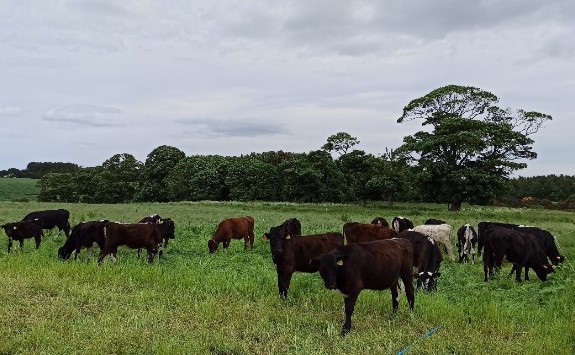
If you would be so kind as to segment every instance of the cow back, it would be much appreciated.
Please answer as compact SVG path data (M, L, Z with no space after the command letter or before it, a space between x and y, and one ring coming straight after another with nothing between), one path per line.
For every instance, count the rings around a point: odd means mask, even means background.
M363 243L378 240L382 240L387 239L396 238L398 234L396 231L389 228L376 225L372 224L368 224L355 222L350 222L343 225L343 234L348 244L351 243Z
M310 262L314 259L339 247L344 245L344 238L342 234L337 232L302 236L289 236L284 242L284 246L282 255L275 259L279 268L282 263L286 268L302 272L318 272L318 266Z

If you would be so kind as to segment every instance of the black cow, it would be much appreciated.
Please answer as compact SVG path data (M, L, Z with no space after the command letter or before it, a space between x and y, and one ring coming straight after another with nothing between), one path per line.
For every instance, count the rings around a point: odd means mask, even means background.
M392 228L399 233L405 230L412 229L414 228L414 225L412 221L407 218L401 216L397 216L393 218L392 223Z
M100 221L89 221L80 223L73 227L69 238L65 242L63 246L58 249L58 257L65 260L69 259L73 251L75 251L75 261L82 248L87 248L88 254L88 261L91 257L92 253L92 248L96 245L102 250L104 247L106 238L105 237L104 228L110 222L107 220Z
M343 235L340 233L330 233L302 236L293 236L283 231L280 226L270 228L270 231L263 236L270 241L270 245L272 260L276 266L279 295L281 299L286 299L288 292L292 276L294 272L302 272L313 273L318 271L318 266L310 263L311 260L338 247L343 245Z
M137 223L157 223L161 220L162 220L161 216L158 214L152 214L152 215L144 217Z
M477 241L477 234L474 228L469 224L465 224L458 229L457 234L457 245L459 257L459 263L468 262L470 254L472 257L472 261L474 264L475 258L475 252L474 248Z
M478 240L477 244L478 250L478 255L480 255L481 256L484 243L484 237L486 229L491 226L494 226L506 228L515 228L519 226L520 225L514 224L505 223L497 222L480 222L478 225L478 231L477 229L478 236Z
M34 238L36 245L36 249L38 249L40 245L43 236L43 232L39 220L33 220L31 221L24 221L9 223L2 225L2 227L8 237L8 253L10 253L12 248L13 242L15 240L19 242L21 248L23 248L24 240L30 238Z
M281 225L277 226L284 234L292 236L300 235L302 234L300 221L295 218L290 218L292 219L285 220ZM264 233L263 238L267 240L269 240L270 239L269 234L270 233Z
M25 221L29 221L37 219L39 220L42 229L51 229L57 226L59 230L58 234L63 230L67 239L70 234L70 229L69 218L70 214L68 210L62 209L57 210L50 210L38 211L32 212L26 215L22 220Z
M521 268L528 267L533 269L541 280L545 281L549 273L553 272L553 268L548 263L547 258L537 238L533 235L506 228L494 226L490 226L484 232L484 244L485 249L483 257L484 269L484 281L487 281L489 275L493 275L494 271L501 268L504 256L510 262L515 264L512 271L516 271L516 281L521 283Z
M437 242L421 233L407 230L400 233L397 237L407 239L412 243L413 249L413 266L417 267L418 271L416 285L427 291L431 291L436 290L437 282L438 279L441 274L439 270L442 259L442 255Z
M313 261L314 264L318 264L320 274L324 282L325 287L333 290L337 289L344 294L345 312L345 320L342 330L342 336L347 335L351 329L351 318L359 293L364 289L381 290L390 289L392 295L393 315L397 312L399 302L399 278L403 281L410 310L413 311L415 299L413 283L413 248L410 241L400 238L381 240L365 243L349 244L338 248L329 253L323 255Z
M431 219L427 219L424 223L424 225L437 225L446 224L446 222L442 220L430 218Z

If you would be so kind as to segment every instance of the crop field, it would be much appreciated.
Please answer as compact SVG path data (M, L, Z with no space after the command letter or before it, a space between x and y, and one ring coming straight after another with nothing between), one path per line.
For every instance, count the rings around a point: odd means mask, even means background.
M37 179L21 178L0 178L0 201L36 201L38 193L40 192L40 188L37 185Z
M11 254L7 253L5 232L0 250L0 354L396 354L407 347L407 354L575 354L575 290L573 260L575 256L575 214L556 211L465 206L459 213L447 212L444 205L411 204L358 206L330 204L256 203L219 203L215 202L105 205L0 202L0 223L12 222L35 210L66 208L71 212L71 225L82 221L106 219L132 223L155 212L176 222L176 237L165 250L162 259L151 264L137 258L135 250L120 248L116 264L107 260L99 266L94 257L88 263L84 249L77 260L59 261L56 254L65 237L49 231L36 251L32 240L26 240L22 251L16 243ZM518 284L508 275L511 266L505 263L498 278L484 284L481 260L465 265L452 262L445 256L436 293L417 291L413 315L409 312L405 294L401 296L398 314L392 318L390 291L362 291L356 305L351 333L343 339L340 335L344 314L342 294L325 289L319 274L294 273L286 302L279 300L275 268L270 256L269 243L261 239L262 233L294 216L301 221L304 235L339 230L346 221L370 222L375 216L383 216L389 221L396 215L408 216L416 225L428 218L442 218L454 227L454 232L463 224L490 220L539 226L556 236L561 252L568 260L544 283L531 272L531 280ZM254 217L256 239L253 251L243 251L243 241L232 240L229 250L208 254L207 242L221 219L249 214ZM437 327L438 331L426 337L427 332Z

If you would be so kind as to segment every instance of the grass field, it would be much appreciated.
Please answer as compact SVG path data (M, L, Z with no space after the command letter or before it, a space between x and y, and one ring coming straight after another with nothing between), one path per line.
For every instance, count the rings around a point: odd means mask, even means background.
M41 189L37 186L38 179L18 178L0 178L0 201L37 201L37 196Z
M131 223L153 213L176 220L176 237L167 248L161 261L150 264L138 259L134 250L120 249L117 263L87 263L84 250L79 260L59 261L55 256L65 237L48 233L38 251L26 240L23 251L17 246L7 255L5 236L0 254L0 354L372 354L395 354L412 343L407 354L575 354L575 287L571 260L575 254L575 214L545 210L469 207L457 213L448 213L445 206L402 204L394 207L273 203L219 203L211 202L152 204L102 205L0 202L2 224L19 219L32 210L65 208L71 211L71 225L86 220L107 219ZM319 275L295 273L286 302L278 300L275 268L270 257L269 244L261 239L263 232L293 216L301 221L304 234L341 230L343 223L349 221L369 222L374 216L382 216L389 220L395 215L407 216L419 225L428 217L444 219L457 228L467 222L475 225L482 220L523 223L549 229L556 237L567 262L546 282L540 282L533 273L530 281L519 284L507 276L511 265L504 265L500 278L484 283L481 263L462 265L443 259L437 293L416 292L415 313L409 314L406 300L402 294L397 316L391 319L391 295L389 291L362 291L357 302L351 335L343 339L339 335L344 316L342 295L325 289ZM256 220L256 243L253 251L243 252L243 241L234 240L227 252L208 253L207 242L221 218L251 214ZM438 325L439 330L431 336L419 339Z

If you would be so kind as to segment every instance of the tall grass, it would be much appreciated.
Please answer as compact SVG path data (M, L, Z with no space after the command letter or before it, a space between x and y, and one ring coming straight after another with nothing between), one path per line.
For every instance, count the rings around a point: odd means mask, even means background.
M390 219L395 215L411 217L416 225L431 217L444 219L457 228L465 223L477 224L481 220L499 220L541 226L556 235L562 251L570 261L575 252L575 216L567 212L471 207L457 213L445 212L445 206L401 204L394 207L321 204L197 202L192 203L100 205L0 202L2 224L20 219L30 211L54 208L70 209L72 224L87 220L105 219L132 223L147 215L155 213L176 220L176 237L166 249L162 260L149 265L132 250L120 249L116 264L88 262L84 251L77 261L59 261L56 256L64 237L49 232L37 251L29 240L21 251L17 245L9 256L5 246L0 249L0 354L66 354L123 353L152 354L188 353L201 354L334 354L366 353L395 354L436 326L441 326L438 332L415 343L407 354L574 354L575 326L573 267L567 263L545 283L535 279L519 284L507 276L511 266L506 265L497 279L484 283L481 263L462 265L444 260L437 293L416 292L415 313L410 314L403 295L396 318L391 316L391 295L389 291L362 291L353 318L352 334L343 340L339 335L343 318L343 301L340 294L326 290L319 275L295 273L286 302L278 300L276 275L267 243L260 238L263 233L288 218L297 217L305 234L339 231L345 221L369 222L375 215ZM244 252L242 241L233 240L229 250L208 254L207 242L222 218L251 214L256 220L256 242L253 251Z

